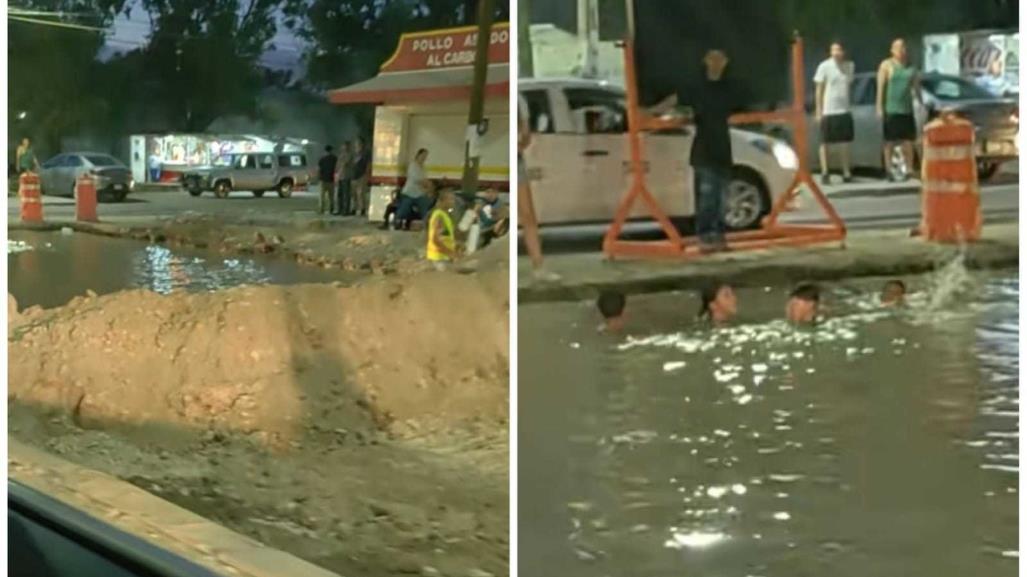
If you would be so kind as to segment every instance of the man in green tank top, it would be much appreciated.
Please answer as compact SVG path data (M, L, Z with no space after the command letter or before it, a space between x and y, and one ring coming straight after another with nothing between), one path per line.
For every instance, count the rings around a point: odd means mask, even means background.
M890 57L881 62L877 76L877 92L876 105L878 117L883 121L884 144L883 151L885 174L890 180L895 177L892 158L896 147L901 147L907 173L913 169L913 144L917 137L917 131L914 113L914 99L921 103L919 72L909 64L906 45L902 38L892 41Z

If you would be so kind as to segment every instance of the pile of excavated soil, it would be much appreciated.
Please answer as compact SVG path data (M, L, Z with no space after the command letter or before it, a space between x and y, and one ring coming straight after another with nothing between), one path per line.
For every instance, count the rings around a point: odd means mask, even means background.
M12 315L9 325L9 398L19 403L69 412L80 426L88 428L155 426L189 430L222 429L255 435L272 444L290 443L311 422L330 429L380 429L402 434L480 420L505 422L507 401L508 327L507 277L505 273L467 275L429 273L347 288L329 285L245 287L214 293L159 295L146 291L130 291L102 297L82 297L58 309Z
M244 287L215 293L159 295L142 291L82 297L56 309L20 311L9 296L9 428L15 438L130 482L239 532L345 575L505 575L508 569L507 445L508 279L505 270L471 275L436 273L380 278L359 286Z

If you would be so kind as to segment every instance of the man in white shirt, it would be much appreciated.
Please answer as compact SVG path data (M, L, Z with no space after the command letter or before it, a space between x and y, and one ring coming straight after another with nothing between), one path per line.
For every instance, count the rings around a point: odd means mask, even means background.
M409 164L406 175L406 180L400 194L395 219L395 229L400 230L412 220L412 209L416 206L422 220L427 223L428 213L432 207L433 201L428 195L431 188L431 181L427 179L425 164L429 150L422 148L416 152L413 162Z
M823 182L830 184L830 173L828 161L829 147L838 149L842 159L843 182L851 182L850 157L849 147L854 137L853 120L850 109L850 92L854 71L853 62L845 60L845 51L840 42L833 42L830 48L830 57L818 65L814 79L816 86L816 119L820 126L820 139L819 156Z

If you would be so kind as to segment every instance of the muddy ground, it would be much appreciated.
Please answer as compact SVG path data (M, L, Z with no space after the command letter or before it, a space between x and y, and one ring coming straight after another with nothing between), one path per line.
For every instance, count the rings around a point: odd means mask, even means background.
M9 432L20 440L129 481L237 531L345 575L506 575L508 565L507 448L508 284L506 268L496 265L476 274L432 273L386 276L355 287L324 285L245 287L214 293L161 296L144 291L129 291L101 297L86 295L58 309L18 311L16 303L9 303ZM497 246L494 263L506 252Z

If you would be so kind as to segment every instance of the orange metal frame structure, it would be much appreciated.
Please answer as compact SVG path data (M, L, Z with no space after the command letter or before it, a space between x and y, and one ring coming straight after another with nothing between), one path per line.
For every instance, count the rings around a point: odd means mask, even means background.
M797 33L793 42L791 65L793 100L790 108L771 112L734 114L729 121L733 124L768 123L786 124L792 127L799 164L796 176L790 187L776 198L768 215L763 218L759 230L729 233L725 236L731 250L757 249L778 246L801 246L821 243L840 242L843 247L847 232L844 223L811 176L808 165L807 122L804 108L805 90L803 71L803 43ZM604 238L603 250L609 260L619 257L638 257L693 258L701 254L696 238L682 236L647 187L642 132L680 126L680 121L669 121L646 114L640 107L635 64L633 40L629 39L624 44L626 84L627 88L628 138L632 182L622 199ZM829 219L829 225L791 225L778 223L779 217L799 194L804 186L809 189ZM643 241L627 241L619 238L634 203L638 199L642 200L667 237L663 240Z

